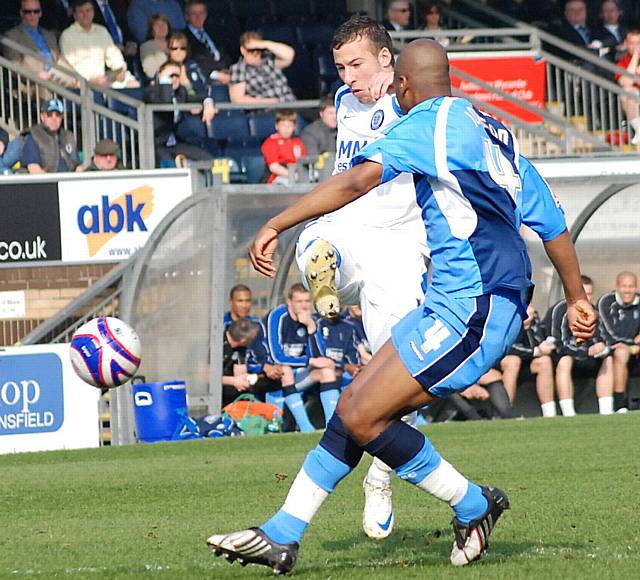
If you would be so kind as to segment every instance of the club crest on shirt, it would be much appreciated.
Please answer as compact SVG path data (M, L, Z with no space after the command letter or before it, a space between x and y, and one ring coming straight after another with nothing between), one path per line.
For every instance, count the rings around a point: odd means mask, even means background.
M302 327L299 327L296 332L296 333L298 337L302 337L305 335L306 329Z
M380 109L376 111L375 111L372 117L371 122L371 128L372 130L376 130L380 128L384 120L384 111Z

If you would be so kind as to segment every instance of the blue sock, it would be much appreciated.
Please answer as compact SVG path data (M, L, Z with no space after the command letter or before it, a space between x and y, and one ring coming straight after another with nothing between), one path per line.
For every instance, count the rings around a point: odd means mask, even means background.
M270 404L276 405L282 410L284 410L284 396L282 390L278 390L274 391L265 393L265 401Z
M313 432L315 429L308 417L301 394L295 390L295 387L285 388L285 394L284 401L289 408L297 423L302 433L303 432ZM292 392L286 392L288 391L294 391Z
M308 454L301 471L291 488L285 504L273 517L259 527L274 541L280 543L300 542L303 534L311 519L324 500L324 495L332 493L337 484L355 468L362 457L363 451L347 434L338 415L334 414L318 446Z
M329 383L324 383L320 385L319 394L325 417L325 422L328 424L336 409L340 393L337 380Z
M392 424L376 438L364 446L365 450L382 460L395 470L399 477L414 484L451 505L458 520L462 523L466 523L484 514L489 504L483 495L480 487L465 478L442 458L425 435L401 421L397 421ZM437 481L427 479L432 473Z
M453 507L457 519L464 524L468 523L472 520L481 517L486 511L488 507L488 500L484 497L481 487L469 480L467 492L462 500Z

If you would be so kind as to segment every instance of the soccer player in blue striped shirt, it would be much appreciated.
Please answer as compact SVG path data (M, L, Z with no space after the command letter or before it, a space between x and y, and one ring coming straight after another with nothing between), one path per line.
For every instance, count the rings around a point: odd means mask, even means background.
M545 181L519 152L517 143L506 126L479 111L463 98L452 98L446 52L434 41L418 40L407 45L397 61L394 82L398 100L405 116L387 130L384 137L367 146L354 160L354 168L329 179L266 224L258 234L249 252L255 267L264 274L274 275L273 256L279 234L293 225L341 207L402 172L412 173L431 248L432 278L424 303L406 316L392 329L392 336L342 394L336 410L318 446L309 453L281 509L260 527L208 538L212 551L229 559L268 566L283 574L293 567L304 530L325 499L357 465L365 451L387 463L403 479L452 506L455 542L449 559L453 565L465 565L482 557L495 523L509 504L506 493L497 488L476 485L440 456L426 436L398 419L404 414L473 384L505 354L519 333L532 290L530 261L518 228L524 223L537 232L564 285L570 330L579 341L594 335L597 317L582 288L578 262L561 209Z

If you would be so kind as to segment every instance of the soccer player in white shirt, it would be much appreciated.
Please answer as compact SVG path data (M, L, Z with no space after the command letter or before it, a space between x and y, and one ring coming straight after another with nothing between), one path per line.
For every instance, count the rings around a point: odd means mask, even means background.
M316 309L324 318L338 315L340 304L361 304L364 327L373 352L377 351L390 336L392 326L424 300L424 290L421 285L427 249L423 223L416 198L412 175L405 173L387 184L381 185L356 201L309 224L299 237L296 256L299 268L312 294ZM382 131L403 115L395 98L386 91L393 81L393 64L392 41L385 28L369 17L356 15L337 28L332 41L334 60L344 86L337 91L335 99L338 127L334 174L349 169L352 158L367 144L382 136ZM391 499L391 469L375 458L364 482L365 498L363 525L366 534L373 539L385 539L392 532L394 516Z

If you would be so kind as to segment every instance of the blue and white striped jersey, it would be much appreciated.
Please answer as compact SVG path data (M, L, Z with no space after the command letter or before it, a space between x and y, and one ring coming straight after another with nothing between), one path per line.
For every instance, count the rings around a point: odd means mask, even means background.
M422 102L387 130L384 137L369 145L353 159L354 164L369 160L380 163L383 167L382 184L405 172L413 173L418 204L421 208L423 221L428 231L433 272L431 282L433 290L455 297L474 297L503 288L525 291L531 286L531 266L524 241L518 232L521 224L529 225L544 241L552 240L566 230L564 214L547 184L530 163L520 155L517 141L503 124L478 110L464 98L440 97Z

